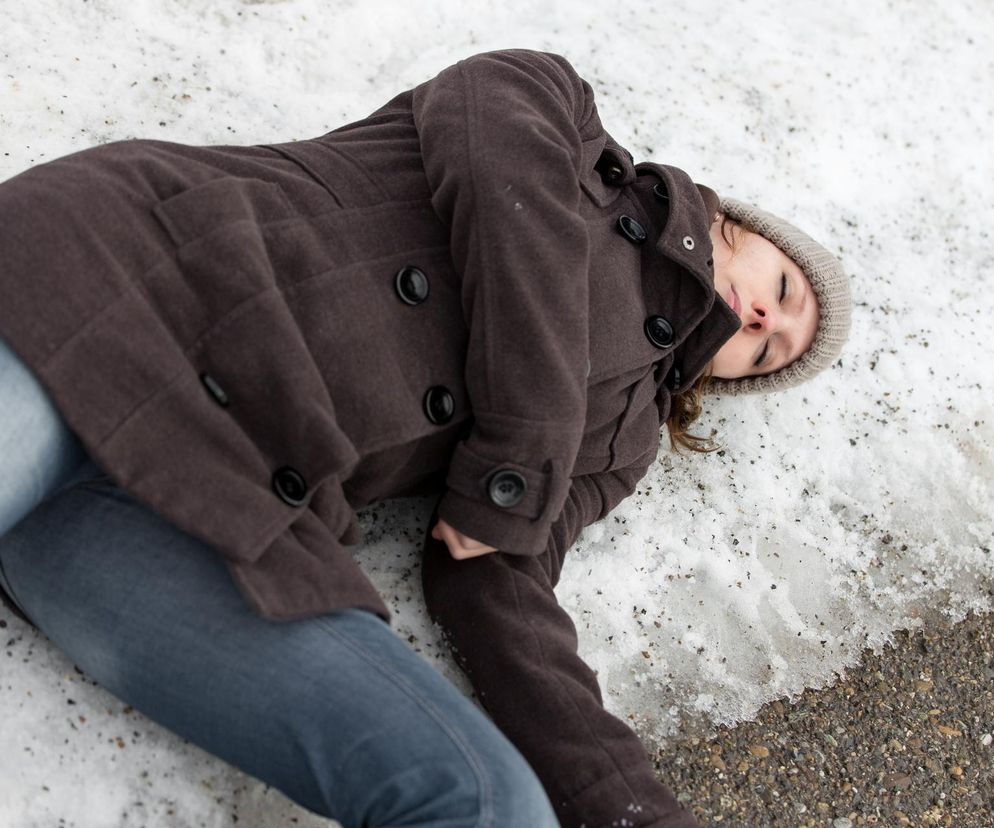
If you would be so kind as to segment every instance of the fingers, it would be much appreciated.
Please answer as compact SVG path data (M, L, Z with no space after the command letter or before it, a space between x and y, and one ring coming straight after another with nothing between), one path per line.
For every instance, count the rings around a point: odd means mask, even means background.
M498 550L494 547L483 544L461 533L443 520L439 519L431 531L432 537L445 542L453 559L460 560L475 557Z
M452 557L458 560L462 560L489 554L497 550L492 547L483 547L479 549L468 550L462 547L454 549L450 546L449 550Z

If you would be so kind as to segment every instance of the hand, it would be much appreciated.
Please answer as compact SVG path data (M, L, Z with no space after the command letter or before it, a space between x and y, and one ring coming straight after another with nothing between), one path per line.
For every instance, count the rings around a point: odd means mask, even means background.
M444 541L447 545L451 556L455 559L460 560L480 556L498 550L494 547L485 545L460 532L440 518L431 531L431 536L436 539Z

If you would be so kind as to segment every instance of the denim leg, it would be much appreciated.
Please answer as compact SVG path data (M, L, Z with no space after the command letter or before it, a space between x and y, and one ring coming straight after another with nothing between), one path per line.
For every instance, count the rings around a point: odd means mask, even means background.
M241 598L219 555L204 543L176 528L105 478L80 482L48 498L0 540L0 561L17 596L40 629L69 658L108 691L182 737L279 790L303 807L353 828L361 826L493 826L558 826L553 810L532 769L486 715L409 646L379 616L354 608L295 621L273 622L257 616Z
M0 337L0 536L52 492L61 486L89 458L75 433L71 431L38 380L4 340Z
M81 477L103 473L89 457L75 433L71 431L40 382L4 339L0 336L0 537L53 492ZM0 588L9 592L2 567L0 567Z

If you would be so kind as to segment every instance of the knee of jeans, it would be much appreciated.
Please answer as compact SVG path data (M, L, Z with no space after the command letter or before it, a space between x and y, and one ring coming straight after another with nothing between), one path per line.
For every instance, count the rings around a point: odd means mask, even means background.
M442 727L433 717L412 715L400 726L394 720L370 729L346 746L339 738L329 749L321 734L339 734L339 727L314 727L322 712L314 710L306 717L311 724L299 736L304 753L310 755L311 784L322 793L324 812L346 825L393 826L434 824L434 819L456 828L500 828L504 826L557 827L559 823L539 779L521 753L496 728L460 727L457 719Z
M505 826L528 826L532 828L558 828L559 823L541 784L526 761L515 753L499 759L479 762L467 757L453 757L429 763L418 762L401 768L384 779L363 786L365 794L351 803L347 812L340 813L332 809L331 813L345 823L378 826L426 825L441 821L456 828L501 828Z

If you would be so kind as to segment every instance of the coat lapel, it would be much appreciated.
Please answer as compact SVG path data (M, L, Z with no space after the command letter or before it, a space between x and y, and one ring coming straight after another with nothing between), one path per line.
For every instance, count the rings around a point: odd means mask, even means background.
M647 214L658 218L661 223L653 225L655 256L645 257L643 265L643 283L647 292L658 291L650 297L657 307L665 308L668 317L674 325L677 347L674 351L674 367L679 371L680 379L676 391L688 388L698 378L720 347L741 328L741 319L715 291L711 242L709 232L711 220L719 205L719 198L711 188L695 184L685 172L673 166L644 161L636 166L639 177L631 189ZM673 279L673 262L690 278ZM659 377L660 387L665 377Z

